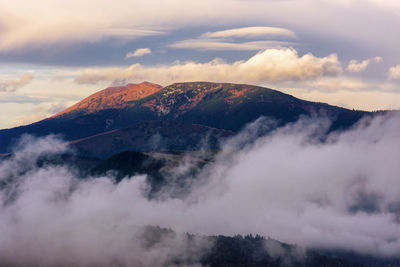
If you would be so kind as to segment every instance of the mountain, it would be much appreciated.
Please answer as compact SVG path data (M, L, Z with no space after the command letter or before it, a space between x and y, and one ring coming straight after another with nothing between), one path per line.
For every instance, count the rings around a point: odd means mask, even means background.
M8 152L17 138L25 133L41 136L52 133L62 135L65 139L70 141L80 139L126 127L142 122L151 121L174 121L183 124L187 124L186 129L192 125L202 125L213 128L236 132L243 128L246 124L255 120L261 116L269 117L277 121L277 126L297 120L301 115L312 116L327 116L333 120L331 130L348 128L364 116L372 114L368 112L351 110L326 104L302 100L275 90L256 86L241 84L201 82L176 83L163 88L157 85L145 82L140 84L131 84L126 86L108 88L87 98L50 118L28 125L10 129L0 130L0 153Z
M92 157L101 158L106 158L120 152L128 150L135 151L165 151L176 150L180 151L189 150L197 150L204 147L209 148L214 148L218 147L218 141L231 136L235 133L228 130L218 129L207 126L195 124L186 124L174 121L146 121L140 122L130 126L102 133L70 142L71 146L76 149L82 154Z
M159 117L178 120L184 122L208 125L217 128L226 129L234 131L238 131L246 124L257 119L261 116L269 117L276 120L280 125L297 120L300 115L317 115L330 117L334 122L334 129L348 127L357 121L369 112L354 111L326 104L307 101L299 99L287 94L274 90L257 86L241 84L198 82L192 83L179 83L173 84L164 88L159 92L148 98L140 100L140 105L136 106L136 110L140 110L147 111L149 109Z
M161 90L162 86L155 84L147 82L143 82L139 84L128 84L124 86L114 87L110 87L91 95L83 100L68 108L56 114L51 118L70 117L88 114L97 112L101 110L113 108L122 108L134 105L134 101L145 97L155 93Z

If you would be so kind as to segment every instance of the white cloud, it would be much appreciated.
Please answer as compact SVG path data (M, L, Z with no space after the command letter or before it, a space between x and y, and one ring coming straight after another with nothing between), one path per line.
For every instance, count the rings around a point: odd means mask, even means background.
M297 38L294 32L290 30L284 28L272 27L263 27L260 26L256 27L249 27L237 28L219 31L213 32L207 32L200 37L207 38L216 38L239 37L245 37L249 38L260 37L275 37L279 36L289 38Z
M150 54L152 53L151 49L147 48L139 48L132 52L128 52L125 57L125 59L127 59L133 57L141 57L145 55Z
M389 70L389 78L394 79L400 79L400 65L398 65L391 67Z
M109 28L111 29L107 29L101 30L99 32L99 36L110 37L118 37L124 39L138 38L139 37L149 36L162 35L167 33L163 31L149 30L144 29L116 28Z
M145 176L138 176L131 180L122 181L119 186L107 177L91 178L79 181L70 171L63 167L35 168L37 158L44 155L52 155L68 151L65 144L51 136L37 140L27 135L15 148L15 153L12 159L0 162L0 181L5 185L0 188L0 233L2 237L0 241L1 264L13 266L114 266L164 266L178 258L184 261L189 259L196 260L211 243L195 235L191 241L184 233L157 235L157 229L148 227L160 224L142 221L152 211L152 203L144 198L140 186L144 185ZM143 198L145 206L138 203L131 203L118 207L111 203L128 200L129 196ZM18 190L4 190L8 184L18 183ZM17 255L22 248L24 255ZM104 201L96 199L102 195ZM26 177L26 170L32 170Z
M280 40L273 40L274 37L297 38L294 32L284 28L268 27L246 27L244 28L238 28L214 32L209 32L202 34L198 39L189 39L173 43L168 47L177 48L205 50L263 50L269 48L276 48L289 47L295 44L292 42ZM234 38L245 37L249 39L253 39L253 41L243 42L233 41ZM268 36L268 40L266 40Z
M193 39L189 40L178 41L168 46L174 48L194 49L201 50L244 50L263 50L269 48L278 48L291 46L294 44L290 42L280 41L257 41L237 43L230 42L219 40L211 39Z
M7 80L1 81L0 79L0 92L13 92L22 87L30 83L33 79L34 78L32 74L28 73L27 73L23 75L17 80Z
M396 255L400 252L398 213L393 207L399 199L396 190L392 185L397 179L398 167L393 155L399 148L391 146L399 139L399 116L388 116L367 120L351 131L331 136L326 144L314 143L312 136L317 136L320 131L328 126L326 121L311 122L301 121L297 124L280 129L270 136L259 140L247 150L243 151L236 157L237 150L233 149L233 162L220 165L210 172L216 179L211 178L212 182L204 189L198 192L198 200L201 205L214 207L214 212L223 210L226 221L221 221L219 231L224 231L224 223L234 228L231 232L244 232L251 225L254 234L264 230L269 236L297 244L308 244L314 247L328 247L354 249L367 253L389 255ZM221 158L226 160L230 154L222 154ZM380 160L380 153L387 155L384 160ZM202 195L214 194L214 198ZM243 218L238 222L239 217Z
M360 62L359 62L356 60L351 60L346 68L347 71L356 73L363 72L368 66L371 62L380 63L383 61L383 58L379 56L378 56L371 59L367 59Z
M173 255L200 255L202 245L187 247L188 243L176 236L151 246L144 242L142 227L146 225L156 225L173 228L178 231L212 235L259 234L307 247L330 249L347 249L362 253L384 256L398 256L400 251L400 213L398 207L400 199L399 163L400 151L395 144L400 144L400 125L398 116L389 115L366 120L352 130L330 135L326 144L319 141L320 134L330 126L327 120L303 120L274 131L268 136L254 140L254 132L270 123L265 119L259 119L225 145L222 152L195 180L193 190L186 198L171 198L165 193L162 201L148 200L142 190L146 186L144 176L137 176L114 183L111 176L94 179L79 179L68 168L47 166L39 169L36 164L37 157L63 151L65 145L50 137L38 140L26 138L15 152L15 156L0 162L0 179L7 179L0 191L0 249L3 261L18 266L32 265L39 266L107 266L112 265L161 266ZM252 141L250 145L237 149L243 140Z
M126 82L130 81L151 80L157 83L164 84L180 81L197 81L201 80L249 83L297 81L313 79L324 76L334 76L340 74L342 70L340 62L335 54L324 57L316 57L312 54L298 55L297 51L291 48L284 49L267 49L258 53L252 57L245 61L238 61L231 63L227 63L219 59L204 63L189 62L179 63L169 66L164 66L146 67L139 64L134 64L127 68L103 68L87 69L74 80L78 83L96 83L102 81L122 81Z
M364 60L361 62L359 62L355 60L351 60L346 68L347 71L352 72L361 72L365 70L369 64L370 62L370 60Z

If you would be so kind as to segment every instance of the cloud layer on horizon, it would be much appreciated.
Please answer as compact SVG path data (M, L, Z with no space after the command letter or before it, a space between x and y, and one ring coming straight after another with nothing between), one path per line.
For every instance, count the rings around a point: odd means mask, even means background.
M145 80L149 77L154 77L153 81L163 84L172 83L178 81L211 81L228 82L251 83L282 81L302 81L316 78L324 76L336 76L342 72L342 68L337 56L334 54L324 57L316 57L312 54L298 55L297 51L291 48L284 49L267 49L258 53L252 57L245 61L237 61L230 64L218 59L206 63L186 62L174 64L170 66L166 66L146 67L139 64L134 64L127 68L87 69L74 80L81 84L90 84L105 81L111 82L120 81L125 83L131 80Z

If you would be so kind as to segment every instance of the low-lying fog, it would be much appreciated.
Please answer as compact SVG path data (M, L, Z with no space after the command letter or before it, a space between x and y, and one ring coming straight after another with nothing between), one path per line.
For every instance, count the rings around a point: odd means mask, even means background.
M171 228L179 233L187 232L208 235L260 234L282 241L307 247L335 249L347 249L362 253L383 256L400 255L400 115L389 114L372 119L366 119L353 129L339 134L334 132L324 139L330 122L326 119L303 119L298 122L276 130L264 137L257 137L258 130L271 124L269 120L261 118L224 144L222 151L217 155L215 161L204 168L197 177L198 183L191 188L191 193L180 199L168 197L168 190L163 191L163 200L150 200L143 194L146 187L145 176L135 176L115 184L112 177L79 179L69 168L58 166L34 167L38 156L48 153L60 153L68 149L62 141L52 136L39 139L25 137L16 148L13 156L0 162L0 263L42 265L113 265L159 266L174 254L197 255L210 244L200 239L189 245L185 235L176 235L163 240L155 246L146 246L143 241L144 226L149 225Z

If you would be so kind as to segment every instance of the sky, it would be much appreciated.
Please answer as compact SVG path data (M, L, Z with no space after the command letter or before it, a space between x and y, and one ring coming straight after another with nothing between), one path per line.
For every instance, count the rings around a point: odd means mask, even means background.
M175 82L194 81L207 81L245 83L263 86L279 90L307 100L318 101L350 108L367 110L400 109L400 39L397 32L400 27L400 2L396 0L207 0L200 1L186 0L127 0L109 1L105 0L69 1L62 0L14 1L0 0L0 128L7 128L30 123L54 114L95 92L113 85L149 81L165 86Z

